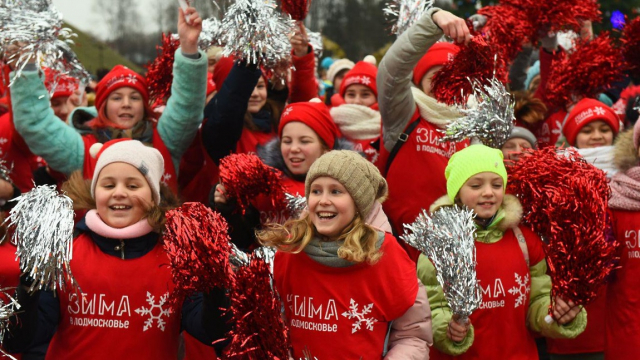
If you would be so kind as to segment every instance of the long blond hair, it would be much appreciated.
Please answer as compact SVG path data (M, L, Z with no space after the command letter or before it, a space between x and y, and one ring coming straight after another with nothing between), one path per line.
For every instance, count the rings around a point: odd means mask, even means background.
M299 253L306 247L313 238L319 235L308 214L300 219L293 219L286 221L284 225L275 223L267 225L265 229L256 232L256 236L260 243L266 246L272 246L281 251L292 253ZM375 264L382 257L382 252L377 248L378 232L370 226L366 224L360 215L357 215L351 223L345 228L341 234L335 241L345 241L338 250L338 256L345 260L356 263L368 262L370 264Z

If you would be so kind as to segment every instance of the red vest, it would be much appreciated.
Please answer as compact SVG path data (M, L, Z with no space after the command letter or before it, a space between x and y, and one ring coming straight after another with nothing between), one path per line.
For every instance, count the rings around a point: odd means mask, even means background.
M450 157L457 151L467 146L468 141L456 144L448 142L442 144L437 141L444 136L438 130L437 126L420 118L420 123L409 136L406 142L399 151L392 163L386 176L389 189L388 199L383 203L383 208L396 233L403 234L403 224L413 223L423 208L427 209L441 196L447 193L444 173ZM409 249L411 258L417 262L419 251ZM389 153L383 146L381 151L385 164ZM410 124L420 117L417 110Z
M606 307L608 312L605 320L606 324L606 338L605 359L625 360L640 359L640 304L640 212L612 210L614 222L614 230L616 238L620 243L620 267L614 274L612 280L608 285L607 302Z
M474 342L467 352L457 357L446 356L433 347L430 359L461 359L538 360L538 354L534 338L526 325L526 316L529 306L529 299L531 284L530 274L522 251L512 230L508 230L502 239L492 244L476 242L477 274L482 293L482 304L470 317L475 333ZM531 264L536 264L545 258L541 240L531 231L525 228L521 228L526 240Z
M560 110L548 116L543 122L532 126L531 130L537 138L539 148L550 146L555 146L562 134L562 125L567 113L565 110ZM569 146L569 144L565 144L565 146Z
M33 188L33 171L42 166L47 165L41 158L33 154L15 128L11 118L10 113L5 113L0 118L0 158L6 161L6 167L12 168L10 176L13 182L20 190L23 194Z
M264 132L248 130L247 128L243 128L241 136L237 144L236 153L240 154L243 153L256 153L258 146L266 144L269 141L273 139L277 135L273 132L265 133Z
M200 202L205 204L209 204L209 199L210 191L218 181L218 167L208 155L202 144L201 135L201 129L199 129L197 134L192 143L183 156L180 163L179 177L180 197L186 202Z
M214 348L210 346L204 344L192 336L187 332L183 330L182 334L184 341L185 351L185 355L183 360L216 360L218 359Z
M163 175L161 182L170 188L174 193L178 194L178 187L177 176L171 155L161 138L155 127L153 128L152 146L160 152L164 160L165 173ZM90 149L92 145L99 142L93 134L82 135L85 148L84 155L83 176L87 179L92 179L97 160L92 157L90 153Z
M6 239L4 244L0 244L0 288L14 288L19 286L19 279L21 272L19 266L19 262L16 261L16 247L10 243L8 239ZM18 359L22 358L19 355L12 355ZM13 290L8 290L8 294L12 294ZM9 299L1 299L5 301ZM1 355L0 358L4 358Z
M277 252L274 264L274 275L275 285L283 302L293 348L293 358L304 358L302 352L306 347L317 359L335 359L338 354L340 359L382 359L385 339L390 322L404 314L414 304L418 290L416 268L391 234L387 234L381 248L383 254L379 262L373 265L363 263L344 268L329 267L316 262L303 252L296 254Z
M81 234L73 243L74 256L70 264L73 273L82 291L81 295L71 291L58 290L57 295L60 300L60 321L58 329L51 342L46 359L176 359L178 352L180 325L180 310L171 309L168 302L169 295L173 289L172 279L168 265L169 260L161 244L157 244L152 251L140 258L125 260L103 253L92 240L88 234Z
M289 215L286 209L276 210L270 199L265 196L259 196L253 204L260 213L260 220L262 224L275 223L283 224L289 219ZM287 194L305 196L305 183L283 176L283 184Z
M367 159L368 160L375 165L378 166L378 162L380 157L380 151L371 145L371 144L381 139L379 137L371 139L363 140L348 139L354 144L354 150L365 154Z

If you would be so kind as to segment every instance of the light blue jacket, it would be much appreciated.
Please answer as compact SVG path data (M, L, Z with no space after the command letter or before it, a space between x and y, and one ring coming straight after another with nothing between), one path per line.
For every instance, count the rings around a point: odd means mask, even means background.
M48 93L37 71L23 71L22 76L16 80L11 89L11 96L14 122L17 130L33 153L43 158L51 168L68 175L74 171L83 169L84 157L84 143L78 129L55 116L50 104ZM181 157L193 140L202 121L206 95L207 71L207 57L202 51L198 59L186 58L179 48L175 54L171 94L166 107L158 122L157 131L170 153L177 172ZM95 115L95 108L79 108L75 111L83 110ZM73 119L73 111L68 118Z

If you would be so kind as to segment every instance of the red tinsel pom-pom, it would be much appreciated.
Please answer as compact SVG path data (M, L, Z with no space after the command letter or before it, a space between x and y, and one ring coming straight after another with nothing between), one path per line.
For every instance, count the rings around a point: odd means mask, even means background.
M172 276L175 287L171 297L174 304L180 304L183 298L197 292L207 292L216 287L228 288L232 281L232 273L229 261L229 255L231 250L228 233L228 226L224 218L201 203L190 202L183 205L166 213L166 220L164 237L164 247L170 260Z
M275 359L284 360L288 359L290 345L288 335L288 330L281 316L281 301L271 286L271 275L269 266L264 260L254 257L249 265L240 267L236 273L235 283L230 293L232 318L231 322L235 325L228 335L229 344L224 351L227 359Z
M599 288L615 265L617 244L606 238L608 202L610 192L605 173L587 162L574 150L567 150L563 153L552 147L542 149L530 152L508 167L509 177L507 192L514 194L520 199L523 209L523 221L541 236L545 242L545 251L552 281L552 298L559 296L566 300L571 300L580 305L585 305L595 298Z
M521 10L511 6L496 5L498 6L487 6L480 9L478 13L488 17L487 23L483 30L487 31L487 33L499 54L508 62L512 61L522 49L522 45L524 41L530 39L535 30L534 26L528 19L525 13Z
M640 17L633 20L626 25L623 30L622 43L623 41L623 54L629 71L633 79L640 79Z
M506 83L507 77L507 72L504 60L499 56L496 55L496 51L486 40L483 36L474 36L467 45L463 45L453 60L448 63L435 73L432 80L432 92L438 101L449 105L457 104L461 105L465 104L469 95L473 94L473 87L471 81L476 80L483 84L495 76L501 83Z
M284 188L282 182L282 175L280 171L263 163L257 155L253 154L231 154L222 159L220 163L220 168L219 177L227 192L228 197L236 199L237 203L243 214L252 199L260 195L265 195L269 197L273 206L278 209L283 209L286 205Z
M621 51L613 45L613 41L610 37L608 32L603 32L596 38L590 41L578 41L573 52L564 58L552 63L551 70L545 92L549 108L564 107L584 97L596 98L599 93L605 90L612 84L622 79L625 67L625 63Z
M281 0L281 7L284 12L290 15L293 20L301 21L305 19L309 11L311 0Z
M146 79L148 85L150 100L153 109L154 108L165 104L171 93L171 88L173 77L173 67L175 51L179 48L179 40L173 38L171 34L162 34L162 44L157 47L158 56L151 63L146 66L147 70Z

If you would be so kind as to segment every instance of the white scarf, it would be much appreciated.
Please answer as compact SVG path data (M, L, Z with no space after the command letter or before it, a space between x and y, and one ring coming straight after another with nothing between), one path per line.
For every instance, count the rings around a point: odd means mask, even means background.
M589 163L595 166L595 167L604 171L606 175L607 179L611 179L618 171L613 162L613 154L614 146L600 146L602 147L579 149L577 149L578 153Z
M381 117L380 112L365 106L353 104L344 104L337 107L331 108L330 112L333 119L343 135L349 139L358 140L364 140L376 138L380 136L381 126Z
M445 127L452 121L461 117L461 114L456 107L450 106L437 102L437 100L429 96L419 89L414 87L411 88L414 100L418 107L421 117L427 121L441 128Z

